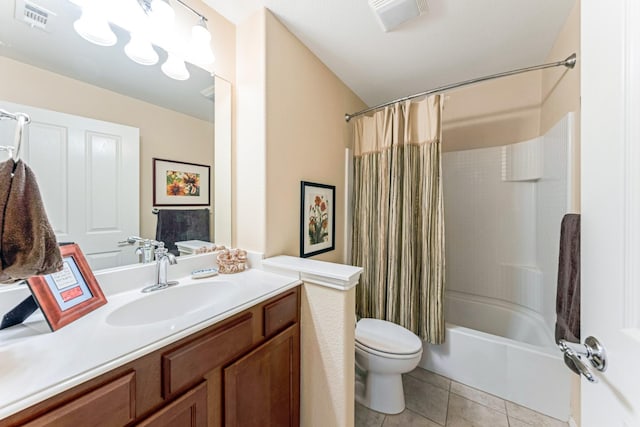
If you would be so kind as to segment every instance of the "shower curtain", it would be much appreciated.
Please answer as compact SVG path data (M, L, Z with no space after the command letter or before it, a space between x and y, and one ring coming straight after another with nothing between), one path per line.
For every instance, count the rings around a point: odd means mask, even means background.
M352 263L364 268L356 294L356 309L359 316L383 319L402 325L430 343L442 343L444 339L443 293L444 289L444 220L441 175L441 96L436 95L417 102L408 101L395 104L368 116L358 117L354 123L355 146L354 183L354 213L352 235Z

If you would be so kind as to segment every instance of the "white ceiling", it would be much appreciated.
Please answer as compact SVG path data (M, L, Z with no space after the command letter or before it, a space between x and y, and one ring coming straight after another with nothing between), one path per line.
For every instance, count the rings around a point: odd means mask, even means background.
M576 0L428 0L429 12L386 34L382 31L366 0L203 0L233 23L239 23L261 7L267 7L346 84L370 106L446 84L518 68L540 64L544 61ZM552 59L561 60L573 52L566 52L565 57Z

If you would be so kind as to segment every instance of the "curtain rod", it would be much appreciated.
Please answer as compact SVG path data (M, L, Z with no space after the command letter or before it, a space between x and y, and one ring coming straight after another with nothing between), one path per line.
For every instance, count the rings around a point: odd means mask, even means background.
M413 99L424 96L435 94L485 81L527 72L560 66L564 66L570 69L574 68L576 61L576 54L574 53L564 60L545 64L518 69L495 74L472 79L460 82L445 85L419 93L401 98L381 104L350 114L345 114L345 119L347 123L353 118L367 113L396 103Z

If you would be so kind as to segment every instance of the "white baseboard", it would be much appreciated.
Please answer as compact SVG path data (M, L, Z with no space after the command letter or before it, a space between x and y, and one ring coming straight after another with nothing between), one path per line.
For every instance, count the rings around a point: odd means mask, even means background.
M579 427L577 423L573 417L571 415L568 421L568 423L570 427Z

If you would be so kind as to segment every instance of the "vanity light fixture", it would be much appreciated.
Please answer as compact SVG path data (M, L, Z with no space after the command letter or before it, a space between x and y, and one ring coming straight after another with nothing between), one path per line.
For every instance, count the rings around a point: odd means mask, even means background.
M175 52L168 52L168 56L166 60L161 67L162 72L169 77L178 80L186 80L190 78L190 74L186 67L184 60Z
M199 18L198 22L191 30L191 38L189 44L184 47L178 45L174 31L175 12L169 0L109 0L108 4L105 0L68 0L82 8L81 17L74 24L75 31L91 43L103 46L113 46L117 41L117 37L110 27L110 23L121 27L130 33L130 40L124 49L126 55L135 62L142 65L153 65L158 63L159 57L154 45L163 48L168 54L167 60L162 64L161 69L165 75L177 80L185 80L191 77L185 63L185 58L190 62L201 66L213 63L215 58L211 49L211 35L206 26L207 18L189 6L182 0L174 0Z
M158 53L156 52L143 31L131 32L131 38L129 43L124 48L126 55L133 61L142 65L153 65L157 63L159 59Z
M79 35L88 41L97 45L104 46L113 46L117 41L117 37L110 27L108 22L105 18L99 6L99 1L95 0L88 0L83 3L81 18L74 22L74 28Z
M168 0L152 0L150 4L150 16L151 20L157 22L158 25L173 25L175 17L175 12L173 8L169 4Z
M174 29L175 23L175 11L166 0L138 0L146 14L146 21L148 25L149 37L159 45L164 46L173 42Z
M189 51L189 57L194 63L206 65L214 62L215 58L210 45L211 39L211 35L207 28L205 18L201 17L198 23L192 27L192 33Z

